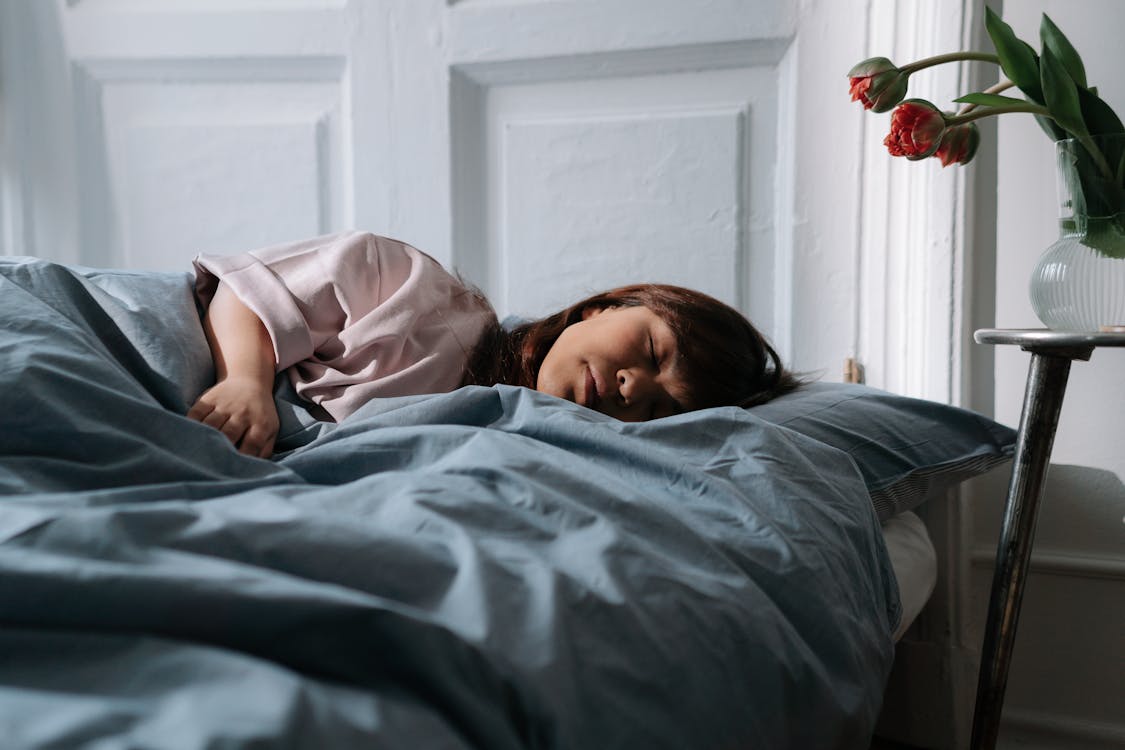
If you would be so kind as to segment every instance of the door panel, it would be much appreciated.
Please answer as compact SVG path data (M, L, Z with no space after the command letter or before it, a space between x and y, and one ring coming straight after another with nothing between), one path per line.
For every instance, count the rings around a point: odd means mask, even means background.
M460 265L489 269L483 281L500 309L526 315L540 315L579 296L620 284L641 281L675 283L698 288L750 311L762 325L769 325L772 297L768 282L751 292L751 280L770 280L772 272L776 78L756 68L740 68L698 72L496 85L478 90L485 103L469 109L485 119L476 129L485 142L456 142L455 165L465 151L485 154L477 183L484 186L484 199L474 196L476 215L464 210L454 259ZM475 236L482 245L474 249L469 239Z
M281 76L278 66L265 73L234 61L223 65L190 60L160 64L83 65L76 70L87 111L79 110L79 139L83 143L80 178L86 188L80 195L87 263L152 268L184 268L199 251L231 252L325 232L342 223L342 143L340 64L290 65Z

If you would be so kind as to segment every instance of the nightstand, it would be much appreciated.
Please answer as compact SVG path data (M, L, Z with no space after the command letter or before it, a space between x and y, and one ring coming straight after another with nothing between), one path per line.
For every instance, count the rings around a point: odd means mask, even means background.
M1030 329L983 329L975 332L975 341L980 344L1018 345L1031 356L1022 411L998 547L982 649L971 744L972 750L991 750L995 747L1021 603L1036 526L1036 518L1072 360L1089 360L1094 349L1100 347L1125 347L1125 332L1084 333Z

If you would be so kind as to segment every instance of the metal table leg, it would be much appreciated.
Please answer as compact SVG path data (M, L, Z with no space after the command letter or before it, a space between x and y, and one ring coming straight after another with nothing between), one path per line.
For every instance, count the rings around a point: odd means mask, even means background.
M1070 369L1072 357L1032 352L1012 471L998 547L980 666L971 744L972 750L992 750L996 743L1018 618L1036 525L1037 513Z

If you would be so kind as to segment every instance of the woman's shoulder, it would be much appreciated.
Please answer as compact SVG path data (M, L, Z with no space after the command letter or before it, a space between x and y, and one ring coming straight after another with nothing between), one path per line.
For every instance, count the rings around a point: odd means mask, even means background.
M376 264L400 262L429 266L432 272L448 273L442 264L429 253L406 241L366 230L358 230L352 229L324 236L309 242L317 242L321 253L327 255L339 255L343 259L360 260Z
M239 258L249 262L256 261L268 264L301 258L376 262L383 258L392 259L399 258L441 265L433 256L406 241L360 229L348 229L341 231L259 246L234 252L210 251L199 254L198 258Z

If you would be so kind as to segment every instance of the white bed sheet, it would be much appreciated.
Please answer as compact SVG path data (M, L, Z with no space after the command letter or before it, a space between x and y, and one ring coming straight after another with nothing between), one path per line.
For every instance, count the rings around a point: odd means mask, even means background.
M881 525L892 565L898 582L902 608L902 619L894 635L895 642L899 640L916 618L933 592L937 574L937 558L935 549L922 520L913 512L904 512L889 519Z

